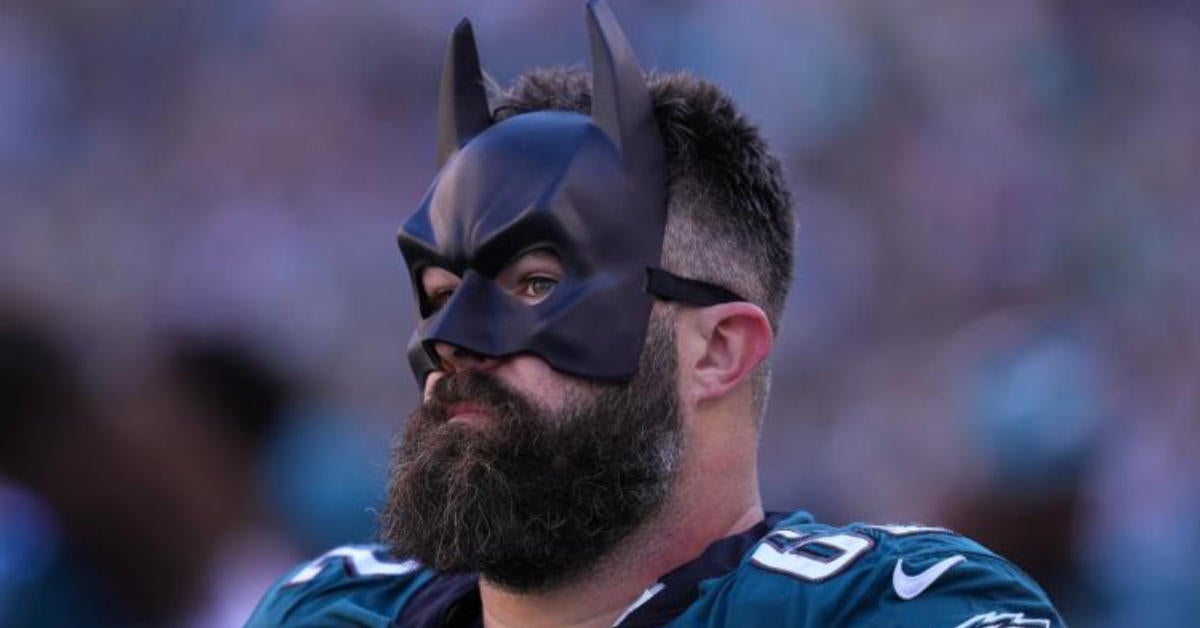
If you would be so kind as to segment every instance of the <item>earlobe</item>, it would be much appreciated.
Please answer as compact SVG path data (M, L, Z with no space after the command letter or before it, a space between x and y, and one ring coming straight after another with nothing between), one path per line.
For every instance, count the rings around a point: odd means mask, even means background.
M773 336L767 316L758 306L744 301L705 308L697 312L696 330L703 341L696 344L699 352L693 364L692 383L694 399L699 402L722 398L748 378L753 370L766 358L772 345Z

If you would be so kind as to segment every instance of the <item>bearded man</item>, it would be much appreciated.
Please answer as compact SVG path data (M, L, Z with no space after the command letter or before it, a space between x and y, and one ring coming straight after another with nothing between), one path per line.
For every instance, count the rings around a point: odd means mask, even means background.
M388 503L380 517L381 545L340 547L286 575L264 598L248 626L499 627L578 626L889 626L983 628L1064 625L1045 595L1022 571L972 541L937 527L851 525L840 528L817 524L808 513L765 514L759 496L755 451L771 375L767 361L792 275L794 225L779 162L730 99L709 83L684 75L643 75L610 10L597 0L586 7L593 71L537 70L522 75L509 90L486 89L469 23L460 23L449 45L440 91L438 177L398 235L421 314L408 354L425 399L409 419L391 471Z

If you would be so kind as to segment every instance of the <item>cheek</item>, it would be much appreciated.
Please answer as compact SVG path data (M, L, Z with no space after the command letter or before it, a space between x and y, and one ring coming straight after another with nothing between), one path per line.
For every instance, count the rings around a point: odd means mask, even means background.
M555 371L543 360L534 356L518 355L507 361L497 369L496 374L512 387L545 408L554 411L560 410L566 401L568 389L576 383L570 378Z
M430 401L433 389L435 385L441 378L445 376L445 373L441 371L433 371L426 377L423 393L423 401L426 402Z

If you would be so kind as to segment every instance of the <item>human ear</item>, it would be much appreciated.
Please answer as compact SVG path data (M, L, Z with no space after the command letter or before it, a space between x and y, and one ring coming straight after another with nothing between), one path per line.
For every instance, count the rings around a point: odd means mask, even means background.
M766 357L772 345L773 335L768 319L760 307L748 302L732 302L695 310L684 327L690 337L687 343L688 350L683 363L689 370L686 383L690 397L698 403L720 399L741 384Z

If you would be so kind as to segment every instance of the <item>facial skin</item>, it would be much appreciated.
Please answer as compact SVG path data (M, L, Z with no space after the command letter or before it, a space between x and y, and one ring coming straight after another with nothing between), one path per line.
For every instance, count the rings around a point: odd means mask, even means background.
M381 536L400 553L413 556L443 572L478 572L493 583L517 593L549 590L578 577L660 510L672 490L683 449L672 320L663 314L652 317L637 374L628 384L599 384L555 373L540 359L527 355L487 358L439 344L442 368L427 379L425 401L412 413L392 464L387 504L381 516ZM553 254L536 250L516 260L496 278L500 287L534 304L552 291L562 270ZM433 303L445 302L458 278L442 269L428 269L422 277L422 288Z

